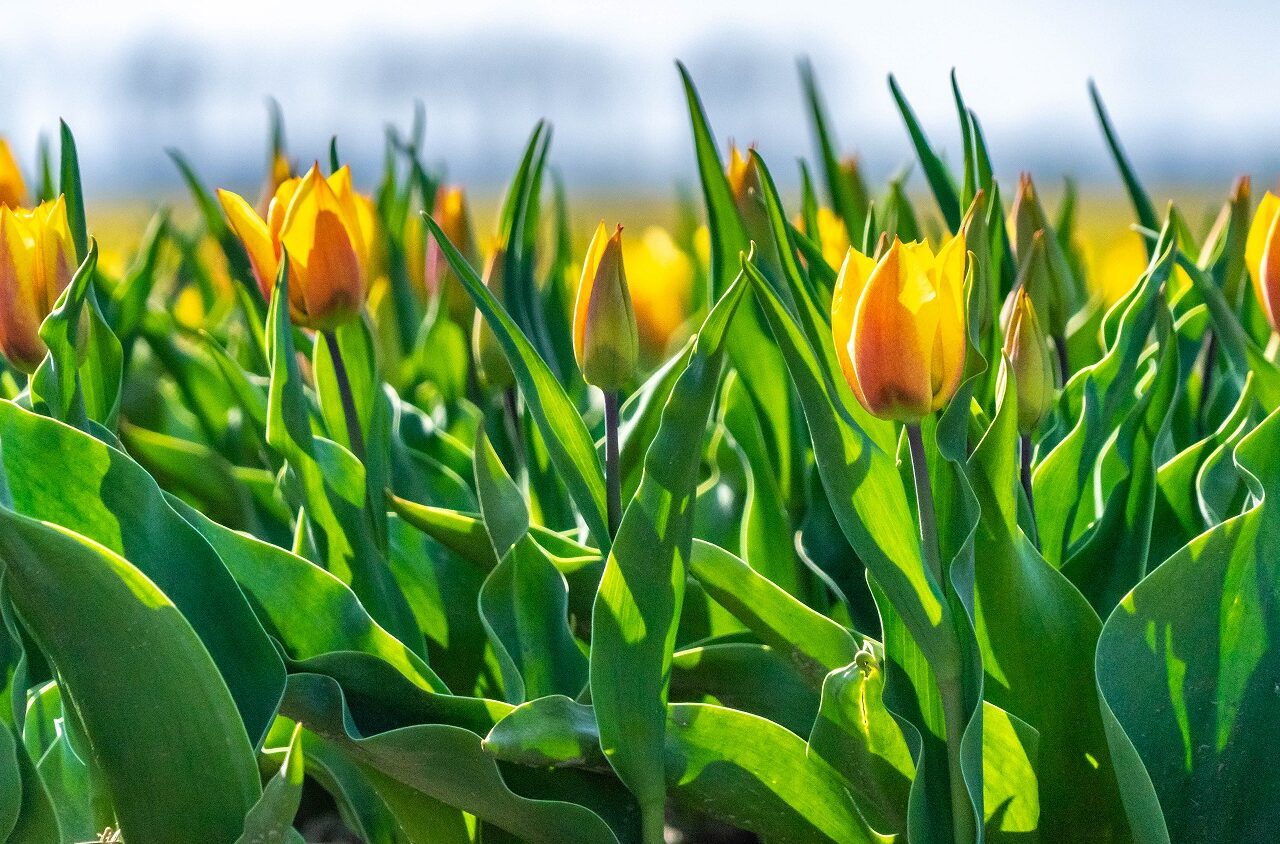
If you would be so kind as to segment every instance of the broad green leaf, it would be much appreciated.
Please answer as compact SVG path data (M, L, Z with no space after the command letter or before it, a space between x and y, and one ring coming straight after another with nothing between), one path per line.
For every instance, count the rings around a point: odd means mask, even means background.
M761 643L714 641L676 651L673 656L669 699L674 703L711 703L754 714L780 725L800 736L808 735L819 708L819 692L783 653Z
M244 817L259 795L260 787L251 745L233 700L207 650L174 604L139 570L110 549L66 529L0 507L0 553L6 565L6 583L23 622L58 671L65 691L85 726L94 757L103 772L123 833L132 844L160 844L192 838L213 842L233 842L240 833Z
M1280 526L1273 498L1280 494L1274 454L1280 446L1280 413L1274 412L1235 448L1235 460L1251 494L1251 506L1242 514L1208 530L1159 567L1126 597L1105 622L1096 657L1100 694L1147 772L1159 806L1136 798L1127 803L1135 831L1141 841L1212 840L1228 833L1233 841L1266 841L1273 838L1280 792L1280 776L1268 756L1280 718L1274 686L1280 669L1273 646L1280 632L1272 607L1279 596Z
M26 411L9 402L0 402L0 461L7 479L10 509L17 513L71 530L109 551L125 558L181 612L218 667L240 711L244 726L255 746L265 735L283 692L283 666L261 626L215 550L172 509L154 480L126 455L75 428Z

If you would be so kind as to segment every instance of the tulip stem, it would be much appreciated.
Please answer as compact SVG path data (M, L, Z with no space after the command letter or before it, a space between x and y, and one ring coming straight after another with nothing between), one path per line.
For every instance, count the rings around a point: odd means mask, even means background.
M1216 333L1210 328L1207 333L1203 362L1202 380L1200 396L1200 418L1202 434L1208 433L1203 429L1208 427L1208 406L1212 396L1213 380L1216 366L1218 346Z
M907 432L916 491L917 506L923 557L927 568L939 585L945 592L937 533L935 507L925 454L921 429L918 423L908 423Z
M330 353L343 409L349 445L352 452L362 464L366 461L366 449L347 369L342 354L336 333L331 330L324 330L322 334Z
M954 844L967 844L975 839L974 819L961 764L961 750L962 738L968 721L959 662L951 664L933 666L943 709L945 738L948 755L949 780ZM916 491L918 516L924 563L945 594L948 590L943 577L934 502L921 429L918 423L907 423L907 433Z
M607 492L607 520L611 539L616 536L621 520L621 487L619 445L619 392L610 390L604 393L606 451L605 460L606 464L605 468Z
M1021 482L1026 496L1030 517L1030 539L1037 549L1040 547L1034 502L1031 470L1033 450L1030 435L1024 433L1020 438Z

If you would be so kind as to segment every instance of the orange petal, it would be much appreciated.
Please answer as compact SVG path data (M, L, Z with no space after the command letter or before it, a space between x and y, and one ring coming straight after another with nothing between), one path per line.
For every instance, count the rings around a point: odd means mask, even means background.
M1253 283L1255 294L1273 328L1277 325L1279 315L1276 306L1280 304L1280 249L1274 248L1277 240L1276 224L1280 217L1280 199L1268 191L1259 204L1250 228L1246 244L1246 261Z
M930 377L932 345L921 348L918 314L908 303L922 304L918 292L907 289L918 287L918 281L909 278L911 258L897 239L875 269L868 281L856 309L849 349L864 405L873 415L905 421L915 421L930 411L932 400Z

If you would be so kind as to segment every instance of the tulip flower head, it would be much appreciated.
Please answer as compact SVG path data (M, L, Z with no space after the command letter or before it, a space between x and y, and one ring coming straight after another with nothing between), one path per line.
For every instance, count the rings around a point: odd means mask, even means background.
M461 187L442 185L436 194L432 217L450 241L474 268L479 265L479 254L464 193ZM453 273L438 243L431 237L426 248L424 281L429 297L438 298L454 321L464 325L471 315L472 303L460 281Z
M576 296L573 318L573 346L576 359L585 381L605 391L613 391L621 388L635 375L638 361L638 330L623 263L620 225L610 237L601 221L588 248Z
M217 194L232 227L247 251L255 277L265 297L270 298L282 255L287 251L290 257L289 300L291 317L296 324L324 331L356 317L363 303L367 284L370 245L374 234L374 215L366 199L354 193L349 169L344 166L325 179L316 164L304 176L284 181L274 193L265 221L240 195L220 189Z
M850 248L837 279L832 306L833 337L843 374L860 403L876 417L914 423L946 404L958 387L963 373L966 350L964 288L966 251L963 235L952 237L935 256L928 243L895 241L877 262Z
M40 325L52 310L59 295L69 284L76 268L75 251L69 227L64 198L60 195L55 201L42 203L33 210L0 206L0 350L14 366L30 374L45 356L46 347L38 332Z
M0 138L0 204L16 209L22 205L26 196L26 186L20 169L6 139Z
M1260 202L1249 231L1245 252L1247 265L1253 284L1255 295L1273 330L1280 330L1280 199L1268 191Z
M756 157L750 154L743 156L736 145L730 144L730 159L726 174L735 206L747 235L756 245L757 262L767 274L781 275L781 259L764 198L762 177Z
M514 375L506 356L496 336L480 311L476 310L473 317L472 332L472 352L479 380L491 390L504 390L514 385ZM483 279L491 294L501 302L504 298L505 250L498 247L490 257Z
M1021 434L1029 434L1036 430L1052 408L1055 396L1056 366L1049 352L1047 335L1041 326L1031 297L1024 287L1018 286L1011 295L1011 305L1005 309L1008 316L1004 329L1003 352L1014 375L1017 391L1018 428Z

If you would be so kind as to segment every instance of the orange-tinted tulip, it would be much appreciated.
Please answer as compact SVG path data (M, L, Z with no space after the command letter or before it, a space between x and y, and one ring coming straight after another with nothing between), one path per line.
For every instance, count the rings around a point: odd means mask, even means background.
M56 201L43 203L34 210L0 207L0 350L13 365L27 372L33 371L45 355L46 347L37 330L52 309L59 295L68 285L75 270L75 253L63 197L59 196Z
M1029 434L1036 429L1052 409L1056 388L1056 365L1050 355L1047 336L1038 319L1031 297L1023 286L1018 286L1011 295L1012 303L1006 310L1008 315L1004 330L1003 353L1008 359L1016 380L1018 425L1020 433Z
M6 139L0 138L0 204L17 209L24 203L26 195L26 186L20 169Z
M473 304L458 278L454 274L435 238L427 238L424 280L428 296L438 299L454 321L464 325L471 315ZM441 185L436 194L432 216L443 232L472 267L479 266L479 253L462 187Z
M482 384L493 390L507 389L514 384L514 375L504 352L496 336L479 310L474 311L472 329L472 352L477 370L477 375ZM505 250L498 248L490 257L483 279L490 292L501 302L504 298Z
M966 250L962 235L951 238L936 256L927 243L895 241L877 262L850 248L837 280L832 307L833 338L843 373L859 402L874 416L911 423L944 406L958 388L963 372L966 347L964 289Z
M232 227L246 248L256 278L265 297L270 297L282 255L286 250L290 256L289 301L293 322L313 329L330 329L356 316L363 303L366 289L370 246L374 233L374 216L367 200L354 192L348 167L343 167L325 179L316 164L303 177L286 180L278 188L264 220L241 196L221 189L217 193Z
M1246 262L1253 284L1256 297L1274 331L1280 329L1280 224L1280 199L1268 191L1259 204L1251 225L1246 245Z
M726 173L735 205L748 238L756 243L756 261L766 273L781 275L781 259L764 198L762 178L756 158L749 153L744 157L735 144L730 144L730 159Z
M621 225L610 237L601 221L589 246L575 300L573 320L573 346L576 359L585 381L607 392L619 389L635 376L638 360L638 329L624 270L621 241Z

